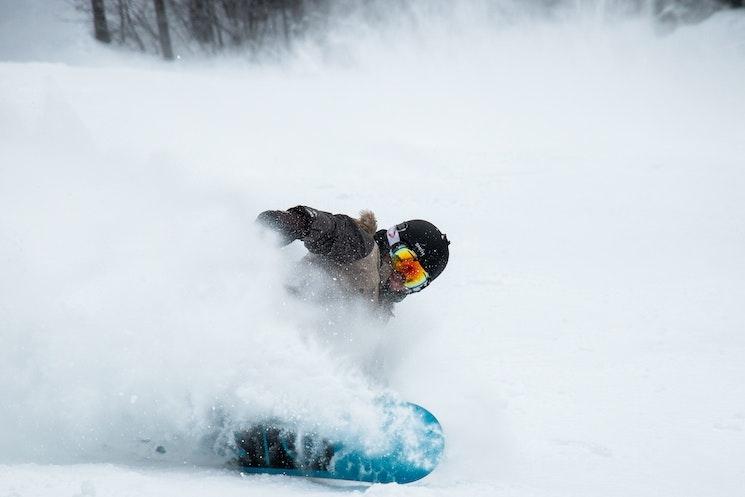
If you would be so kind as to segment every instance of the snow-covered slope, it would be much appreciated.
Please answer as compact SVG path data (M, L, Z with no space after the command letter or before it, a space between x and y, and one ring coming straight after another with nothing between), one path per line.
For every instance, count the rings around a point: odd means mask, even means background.
M739 13L722 13L701 24L659 37L646 20L609 22L579 14L553 23L527 20L490 29L472 8L453 26L440 19L421 18L416 31L340 32L325 52L305 46L288 62L262 68L231 60L167 64L108 52L66 32L76 43L28 51L2 41L0 73L0 496L119 495L333 495L356 492L379 496L578 496L737 495L745 485L745 309L745 176L744 19ZM343 329L319 331L317 311L286 301L280 288L301 246L274 251L252 224L258 211L300 204L348 214L371 207L383 226L422 216L440 225L452 241L450 267L428 290L407 300L387 327L352 321ZM448 436L447 458L431 476L415 485L344 488L280 477L240 477L199 449L216 424L273 415L365 433L381 391L422 404L438 416ZM170 449L164 456L151 449L163 441Z

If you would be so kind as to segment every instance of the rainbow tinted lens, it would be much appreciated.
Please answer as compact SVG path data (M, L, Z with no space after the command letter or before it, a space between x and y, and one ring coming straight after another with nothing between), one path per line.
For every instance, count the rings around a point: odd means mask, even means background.
M395 250L391 250L391 258L393 269L404 278L404 287L412 291L416 291L421 289L428 284L429 277L427 273L419 262L415 253L405 246L401 245Z

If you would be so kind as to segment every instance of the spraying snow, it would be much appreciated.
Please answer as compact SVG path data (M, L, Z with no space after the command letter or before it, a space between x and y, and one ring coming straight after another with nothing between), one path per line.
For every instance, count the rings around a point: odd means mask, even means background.
M743 200L745 20L740 12L725 12L662 36L647 19L605 18L592 9L564 13L550 20L515 14L494 25L479 2L465 2L455 18L420 12L415 23L392 23L375 30L343 25L324 47L299 44L291 61L255 67L233 59L167 65L142 57L109 52L73 35L81 26L65 24L74 43L30 54L15 46L0 53L0 417L0 495L126 495L134 487L141 494L328 495L339 490L279 477L239 477L221 468L215 442L239 424L274 416L363 433L374 424L374 399L385 392L424 405L440 418L447 437L446 459L429 478L411 487L373 486L370 495L735 495L745 484L744 338L745 220ZM298 243L280 251L252 223L259 211L299 204L350 214L371 207L384 227L415 216L434 220L452 239L450 265L437 282L400 305L390 325L354 323L338 336L309 327L319 311L288 298L283 287L303 249Z

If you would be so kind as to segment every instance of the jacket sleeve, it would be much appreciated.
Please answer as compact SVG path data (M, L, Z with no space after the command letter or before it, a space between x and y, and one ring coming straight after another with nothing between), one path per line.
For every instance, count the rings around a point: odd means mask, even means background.
M327 212L319 211L309 207L303 207L308 213L310 217L309 227L302 240L309 252L326 257L340 263L349 263L361 259L370 254L375 243L371 235L364 231L353 218L342 214L332 214Z

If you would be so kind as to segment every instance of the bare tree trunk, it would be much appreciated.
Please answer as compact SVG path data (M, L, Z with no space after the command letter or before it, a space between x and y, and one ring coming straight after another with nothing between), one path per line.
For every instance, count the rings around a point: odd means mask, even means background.
M127 17L125 13L125 9L124 0L118 0L118 4L119 24L119 43L124 44L126 37L126 33L128 29L127 24Z
M221 49L223 46L222 32L222 27L220 22L219 17L215 9L213 2L208 2L208 6L210 22L213 28L214 37L214 41L217 47Z
M174 56L171 43L167 18L166 13L164 0L154 0L158 29L159 40L162 54L164 59L169 60L173 60Z
M104 2L103 0L91 0L92 9L93 11L94 21L95 39L103 43L111 43L111 37L106 18Z
M290 22L288 18L289 17L288 8L287 2L283 2L281 6L281 14L282 26L284 37L285 47L289 50L291 47L291 43Z

